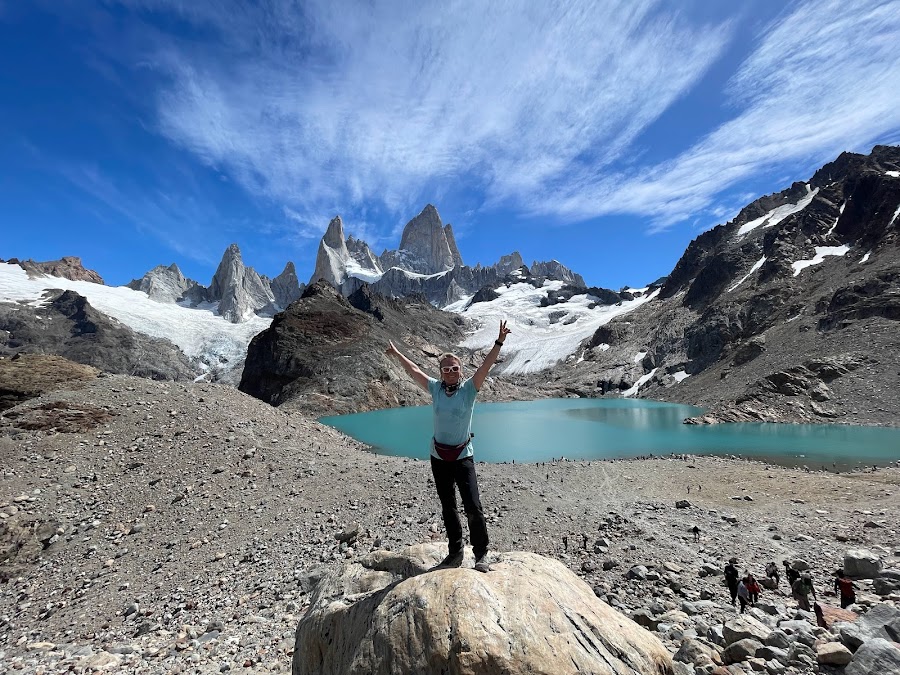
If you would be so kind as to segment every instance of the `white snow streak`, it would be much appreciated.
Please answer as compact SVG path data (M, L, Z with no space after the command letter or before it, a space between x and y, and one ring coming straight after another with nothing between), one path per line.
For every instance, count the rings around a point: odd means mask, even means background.
M671 374L674 379L679 383L690 376L686 371L681 370Z
M885 172L888 176L896 178L900 178L900 171L889 171Z
M746 275L733 285L729 288L728 288L726 292L731 292L739 286L745 281L763 265L767 258L764 256L754 264Z
M889 224L889 227L892 226L897 219L900 214L900 206L899 204L893 215Z
M659 368L655 368L648 373L644 375L629 389L622 393L622 397L629 397L637 394L642 386L652 378L658 369Z
M859 262L859 264L863 264L865 263L869 260L871 253L871 251L870 251L866 253L865 254Z
M818 192L818 188L810 192L810 188L808 184L807 187L808 194L795 204L787 204L777 207L766 214L743 225L738 230L737 237L741 237L748 232L760 226L767 227L771 227L777 224L792 214L800 211L810 204L812 200Z
M836 219L826 234L826 236L830 236L836 227L839 222L840 216L843 212L847 202L843 202L841 206L839 211L839 215Z
M812 259L793 262L792 267L794 270L794 277L798 276L802 270L810 266L819 264L823 262L826 256L843 256L851 249L845 245L840 246L835 246L815 247L815 255Z

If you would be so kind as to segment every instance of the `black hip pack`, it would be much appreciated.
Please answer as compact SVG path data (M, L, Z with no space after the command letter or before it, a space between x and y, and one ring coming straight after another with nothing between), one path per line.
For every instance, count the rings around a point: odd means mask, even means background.
M433 444L435 449L443 461L453 461L457 460L460 454L466 449L474 435L470 433L470 437L463 443L459 445L451 445L440 443L433 438Z

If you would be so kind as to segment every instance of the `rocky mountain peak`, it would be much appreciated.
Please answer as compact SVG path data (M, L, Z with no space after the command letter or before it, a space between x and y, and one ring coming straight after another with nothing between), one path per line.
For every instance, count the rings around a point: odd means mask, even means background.
M283 271L270 282L270 287L274 297L274 301L277 309L284 309L300 297L305 286L299 282L295 268L294 263L289 261L286 265Z
M454 242L452 248L438 211L433 205L429 204L420 213L406 224L402 233L399 253L402 261L399 266L418 273L433 274L452 269L461 258ZM452 236L452 227L449 231Z
M167 267L160 265L147 272L142 278L133 280L126 285L130 288L146 293L150 298L159 302L177 302L187 297L201 299L205 298L205 292L195 281L185 278L178 266L174 263Z
M542 277L551 278L563 281L574 286L583 287L587 286L581 275L574 272L558 261L552 260L542 262L534 261L530 269L531 274L536 277Z
M41 262L32 260L20 261L15 258L9 259L9 263L18 265L31 275L47 275L74 280L86 281L103 285L104 281L100 275L94 270L88 270L84 268L81 258L76 256L63 256L60 260Z
M515 251L510 254L502 256L501 257L497 264L498 273L502 276L504 276L515 270L518 270L524 266L524 262L519 252Z
M339 214L330 221L323 238L323 242L330 247L334 249L339 249L345 247L345 239L342 220Z
M219 301L219 313L230 322L237 323L244 321L260 310L273 306L274 296L270 288L253 269L244 266L238 246L232 243L226 250L214 276L208 294L210 301Z
M339 215L331 220L319 245L313 274L310 279L309 286L321 280L326 280L334 286L340 288L346 277L346 264L350 256L344 236L343 224Z
M451 224L448 223L444 228L444 233L448 243L454 263L454 266L463 266L463 261L457 246Z

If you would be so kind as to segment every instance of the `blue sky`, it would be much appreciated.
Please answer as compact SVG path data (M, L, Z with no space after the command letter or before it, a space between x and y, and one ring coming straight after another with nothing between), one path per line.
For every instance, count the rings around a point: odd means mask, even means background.
M750 200L804 179L843 151L867 152L877 143L900 144L900 0L733 1L411 2L318 0L204 3L200 0L0 1L0 257L49 259L78 254L110 284L123 284L156 265L177 262L187 276L207 285L226 246L236 241L247 264L272 277L292 259L303 281L311 274L318 242L332 216L341 214L346 232L367 240L376 253L398 246L403 225L429 202L453 225L464 262L490 264L515 249L530 261L556 258L598 286L641 285L669 272L691 239L715 224L728 221Z

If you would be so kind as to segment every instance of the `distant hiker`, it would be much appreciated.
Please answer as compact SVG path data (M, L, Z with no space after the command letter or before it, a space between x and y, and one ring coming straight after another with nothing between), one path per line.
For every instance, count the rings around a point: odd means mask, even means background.
M460 567L463 559L463 530L457 509L456 490L458 486L469 525L469 531L475 557L475 570L485 573L491 571L487 559L489 540L477 483L471 428L475 400L510 331L506 326L506 321L501 321L498 338L482 363L471 378L464 380L460 358L451 353L444 353L439 358L441 379L437 380L425 374L417 365L407 358L390 341L386 354L399 360L404 369L417 385L431 394L432 400L434 434L431 446L431 466L436 488L441 504L444 523L448 538L448 554L438 567Z
M564 547L564 551L567 552L568 550L568 536L563 535L562 539Z
M740 613L744 612L746 607L750 602L750 595L749 590L746 584L746 578L739 580L736 593L740 604Z
M846 576L843 569L838 569L835 573L834 587L835 591L840 597L840 606L843 609L856 602L855 589L856 587L852 580Z
M730 593L732 606L736 605L736 601L738 590L739 580L739 574L735 565L737 562L737 558L731 558L724 569L724 577Z
M800 573L791 565L789 561L785 560L783 564L785 568L787 583L790 588L792 588L795 581L800 577Z
M687 493L689 496L691 488L689 484L687 487Z
M767 577L774 580L776 588L778 587L780 582L780 577L779 573L778 568L774 562L770 562L766 565L765 572Z
M752 574L748 573L744 581L745 584L749 593L750 604L755 605L758 601L760 591L760 587L754 576Z
M811 577L809 573L804 573L791 585L792 595L797 602L800 609L806 611L811 611L809 596L811 594L814 600L817 600Z
M695 542L699 542L700 538L700 528L696 525L694 525L691 530L691 531L693 535L693 539Z

